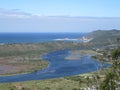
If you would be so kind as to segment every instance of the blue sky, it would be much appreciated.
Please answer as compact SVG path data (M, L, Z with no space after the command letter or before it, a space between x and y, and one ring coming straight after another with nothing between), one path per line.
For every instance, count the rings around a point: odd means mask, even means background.
M0 28L1 26L0 32L87 32L99 29L120 29L120 11L119 13L120 6L120 0L0 0Z
M0 6L1 8L10 9L14 9L18 10L17 9L21 11L35 14L39 14L51 16L62 15L80 16L84 16L101 17L119 17L120 15L119 8L120 10L120 0L1 0L0 2Z

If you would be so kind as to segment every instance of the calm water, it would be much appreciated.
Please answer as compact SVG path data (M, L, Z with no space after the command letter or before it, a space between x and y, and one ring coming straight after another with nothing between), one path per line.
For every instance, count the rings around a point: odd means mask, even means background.
M69 54L69 50L62 50L58 51L52 52L42 57L45 59L49 61L50 63L50 65L46 68L42 70L38 70L38 71L32 73L19 75L9 76L2 76L0 77L0 81L1 83L6 82L17 82L21 81L36 80L41 80L43 79L54 78L68 76L79 74L86 73L98 70L101 68L101 63L95 60L91 59L91 56L90 55L86 56L84 56L79 60L65 60L64 58ZM107 67L111 65L105 63L104 66L105 67Z
M86 34L84 33L0 33L0 42L1 44L10 43L38 43L42 42L55 41L55 39L63 39L67 38L72 39L80 38Z

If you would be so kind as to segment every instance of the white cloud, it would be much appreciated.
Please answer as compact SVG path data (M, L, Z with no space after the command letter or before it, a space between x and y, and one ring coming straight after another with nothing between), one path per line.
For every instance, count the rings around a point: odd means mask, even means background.
M116 29L120 29L120 18L109 17L83 17L63 16L48 16L40 14L32 14L19 11L21 10L15 9L9 10L0 8L0 32L9 32L14 31L12 32L17 32L18 29L18 32L50 32L75 32L86 31L90 31L100 29L111 29L115 28Z
M0 8L0 18L6 18L4 17L9 18L11 17L12 18L28 18L32 16L32 14L19 11L18 9L7 10L7 9Z

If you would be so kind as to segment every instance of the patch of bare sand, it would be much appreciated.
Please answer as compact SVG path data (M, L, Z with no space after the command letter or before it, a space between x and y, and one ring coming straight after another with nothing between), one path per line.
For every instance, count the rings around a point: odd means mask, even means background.
M67 60L80 60L81 57L85 55L93 55L97 54L97 52L90 50L74 50L69 52L70 54L64 58Z

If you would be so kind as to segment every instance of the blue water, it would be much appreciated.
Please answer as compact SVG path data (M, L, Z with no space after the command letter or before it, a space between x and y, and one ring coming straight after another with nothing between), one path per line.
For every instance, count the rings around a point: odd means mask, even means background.
M42 70L39 70L32 73L26 74L17 75L9 76L0 76L0 81L1 83L10 82L28 81L29 80L39 80L51 78L56 78L61 77L74 75L79 74L86 73L98 70L101 68L101 63L97 61L92 59L90 55L84 56L80 59L76 60L65 60L65 57L69 54L69 50L62 50L58 51L52 52L48 54L43 56L44 59L49 61L50 63L48 67ZM103 67L108 67L111 65L104 63Z
M66 38L73 39L80 38L86 34L84 33L0 33L0 43L4 44L9 43L37 43L44 42L55 41L55 39L62 39Z

